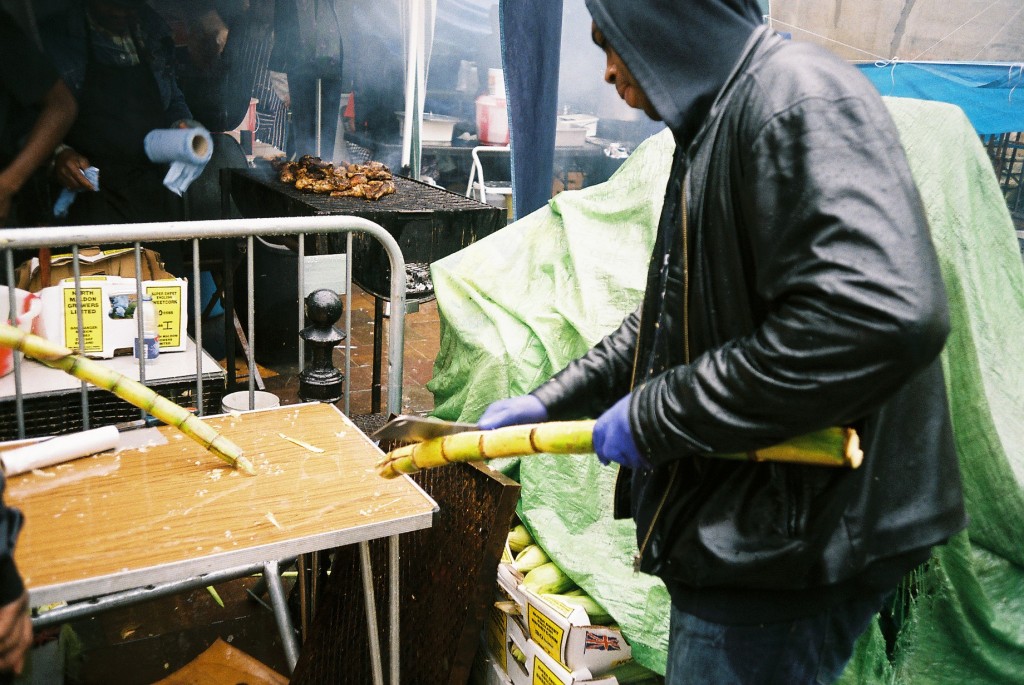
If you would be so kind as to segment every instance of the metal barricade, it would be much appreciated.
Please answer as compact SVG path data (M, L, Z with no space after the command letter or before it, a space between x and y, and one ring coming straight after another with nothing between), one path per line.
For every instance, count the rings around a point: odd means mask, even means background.
M142 275L142 244L185 240L191 244L191 289L196 357L195 392L197 414L220 413L220 407L204 407L203 340L200 283L200 243L205 240L228 239L244 240L247 275L248 340L246 358L249 370L249 408L255 405L255 313L253 242L257 236L296 236L298 245L297 319L300 332L304 327L304 309L301 294L305 292L304 236L337 233L347 235L347 255L352 255L352 234L362 233L379 241L388 255L391 270L390 291L392 305L387 356L387 411L400 414L402 398L404 323L406 308L406 271L403 255L394 237L375 222L352 216L324 216L319 217L244 219L45 228L21 228L0 230L0 264L10 285L15 283L15 253L57 245L71 246L76 302L81 302L80 248L128 243L134 245L135 274ZM292 560L273 560L149 587L115 593L59 608L33 619L35 627L52 625L92 613L263 571L290 669L295 667L299 647L289 617L279 575L280 566ZM347 258L344 278L345 290L344 298L345 362L343 386L344 413L349 414L351 387L351 343L352 261ZM14 382L18 437L26 437L24 394L33 390L23 386L23 362L14 354ZM389 540L392 558L390 593L392 639L398 635L398 538L393 535ZM89 396L85 382L81 385L81 407L83 428L89 428ZM297 341L299 372L305 363L302 337ZM146 384L146 360L139 358L138 365L139 379ZM8 288L10 312L16 312L14 287ZM142 303L142 278L136 278L136 302ZM397 674L397 645L391 645L390 656ZM77 307L78 331L82 331L82 307ZM143 338L143 321L136 316L139 339ZM85 335L78 335L79 351L83 349ZM372 644L376 648L376 629L373 625ZM374 654L379 668L379 647ZM365 573L372 573L367 559ZM359 545L368 554L365 542Z
M73 255L76 301L81 299L80 248L120 244L134 244L137 273L141 273L141 245L171 241L188 241L191 246L191 289L196 361L195 393L197 414L219 413L220 407L204 407L203 348L203 326L200 287L200 243L207 240L232 239L244 241L247 276L247 316L248 330L246 350L248 369L249 406L253 408L255 399L255 350L258 343L254 329L256 302L254 287L253 240L259 236L294 236L298 242L297 311L298 331L305 327L302 295L305 291L304 240L305 235L338 233L346 236L347 254L352 256L352 234L361 233L380 241L387 254L391 273L390 284L391 310L387 359L387 412L400 414L402 397L404 322L406 310L406 270L403 256L395 238L377 223L350 215L291 218L233 219L159 223L0 229L0 250L8 284L15 283L15 253L58 245L69 246ZM352 260L347 258L344 279L345 286L344 303L345 359L343 395L343 411L348 415L350 408L351 382L350 364L351 350ZM17 437L26 438L24 394L32 390L23 386L22 363L15 354L14 363L15 412L17 419ZM81 387L82 428L89 428L89 395L85 383ZM304 367L304 346L301 338L297 341L299 372ZM146 364L138 359L139 380L146 385ZM8 288L10 311L16 312L14 288ZM142 302L142 281L136 278L138 302ZM82 308L77 306L78 330L82 330ZM137 318L139 338L143 335L141 318ZM78 335L79 350L83 350L84 336Z

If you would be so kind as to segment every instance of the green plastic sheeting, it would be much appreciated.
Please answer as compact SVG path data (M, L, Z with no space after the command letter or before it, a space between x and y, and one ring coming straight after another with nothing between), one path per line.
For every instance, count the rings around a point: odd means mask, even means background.
M435 415L447 419L476 420L490 401L530 391L593 345L639 305L674 146L668 131L641 144L606 183L557 195L547 206L431 266L441 325L441 343L429 388L435 395ZM514 460L499 465L521 481L520 516L558 565L617 619L640 664L664 674L668 632L668 594L660 580L631 571L636 531L632 521L613 521L610 506L615 470L601 466L594 456L562 457L540 455L523 460L517 473Z
M908 577L893 610L897 620L894 648L886 645L878 622L858 645L857 657L840 682L849 685L856 683L955 685L1024 683L1024 425L1024 270L1012 222L988 157L963 113L954 106L903 99L887 99L925 205L950 300L952 328L943 359L970 523L967 531L936 551L927 566Z
M924 199L952 305L953 331L943 356L971 523L968 531L936 551L929 563L906 580L894 603L893 620L877 621L861 640L842 683L921 684L1024 683L1024 491L1024 354L1024 271L1010 218L986 153L962 112L951 105L887 98ZM432 272L441 321L441 348L429 387L435 394L436 416L473 421L492 400L529 391L617 326L639 303L673 147L667 131L644 142L606 184L560 194L545 208L433 265ZM496 464L521 482L520 515L551 558L615 616L641 665L663 674L667 652L669 599L662 583L653 577L633 574L631 562L636 546L633 522L612 520L610 509L615 467L602 467L594 457L537 456Z

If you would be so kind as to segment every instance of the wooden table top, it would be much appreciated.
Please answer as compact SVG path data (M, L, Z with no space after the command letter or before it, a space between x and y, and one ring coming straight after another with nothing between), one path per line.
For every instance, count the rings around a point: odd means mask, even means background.
M302 404L204 419L241 447L258 471L254 477L236 471L174 428L166 426L155 429L166 443L111 451L10 478L5 503L22 510L27 520L16 544L15 559L34 605L84 598L310 552L429 527L437 504L408 478L384 480L373 469L382 452L332 404ZM292 440L324 450L318 453Z

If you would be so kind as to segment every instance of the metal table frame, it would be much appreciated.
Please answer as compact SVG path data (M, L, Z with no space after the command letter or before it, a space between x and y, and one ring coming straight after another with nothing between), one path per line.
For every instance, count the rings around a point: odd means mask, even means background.
M254 304L251 290L254 282L253 243L254 236L293 235L298 237L298 293L304 292L304 235L309 234L345 233L350 255L353 233L360 232L379 240L387 254L391 271L390 291L392 307L388 348L388 413L401 413L406 285L405 259L394 237L377 223L359 217L335 215L329 216L218 220L0 229L0 244L8 283L14 283L14 251L69 244L75 257L76 293L80 298L77 279L80 275L77 261L78 247L119 243L135 243L137 271L141 273L140 244L187 239L192 244L192 284L200 283L200 239L233 238L246 240L246 263L249 279L247 364L255 370ZM273 559L137 588L109 588L110 594L50 612L34 620L34 625L42 626L115 607L263 571L291 669L297 661L298 649L277 570L282 560ZM390 683L397 685L399 678L399 544L397 534L389 536L390 560ZM372 597L372 577L367 541L359 541L363 566L363 583L367 598L367 613L375 685L384 683ZM15 354L14 378L18 436L25 436L25 424L21 362ZM352 264L346 259L344 325L346 332L351 328ZM344 412L349 412L350 380L350 336L346 337L344 378ZM196 374L197 414L203 416L211 411L203 405L203 374ZM197 368L202 368L202 321L199 315L195 321ZM84 428L89 428L87 386L83 382L81 393ZM29 591L32 604L37 606L57 599ZM199 287L192 288L193 312L202 312ZM255 375L249 374L250 407L254 407ZM297 315L300 331L303 327L304 311L300 297ZM300 371L304 360L303 342L300 338L297 352ZM13 288L9 290L11 312L16 311ZM139 377L145 384L145 368L140 360Z

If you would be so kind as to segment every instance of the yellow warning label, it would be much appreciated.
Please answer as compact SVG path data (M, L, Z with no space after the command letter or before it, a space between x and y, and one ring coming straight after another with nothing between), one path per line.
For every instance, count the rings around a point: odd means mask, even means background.
M102 288L81 288L82 305L83 349L86 354L102 353L103 348L104 305ZM64 288L63 293L64 319L65 333L64 337L66 346L77 351L79 346L78 310L76 306L76 294L74 288Z
M565 634L565 630L559 626L536 608L533 604L528 603L528 621L530 637L550 656L557 661L561 662L561 648Z
M181 284L175 283L173 284L156 286L152 285L146 287L146 293L150 295L157 313L157 333L159 337L160 348L177 347L181 345L181 322L184 294Z
M564 617L568 618L576 608L555 599L549 595L545 595L544 599L548 606L557 613Z
M532 681L533 685L561 685L562 681L538 658L534 658L533 662L534 668L533 679Z

